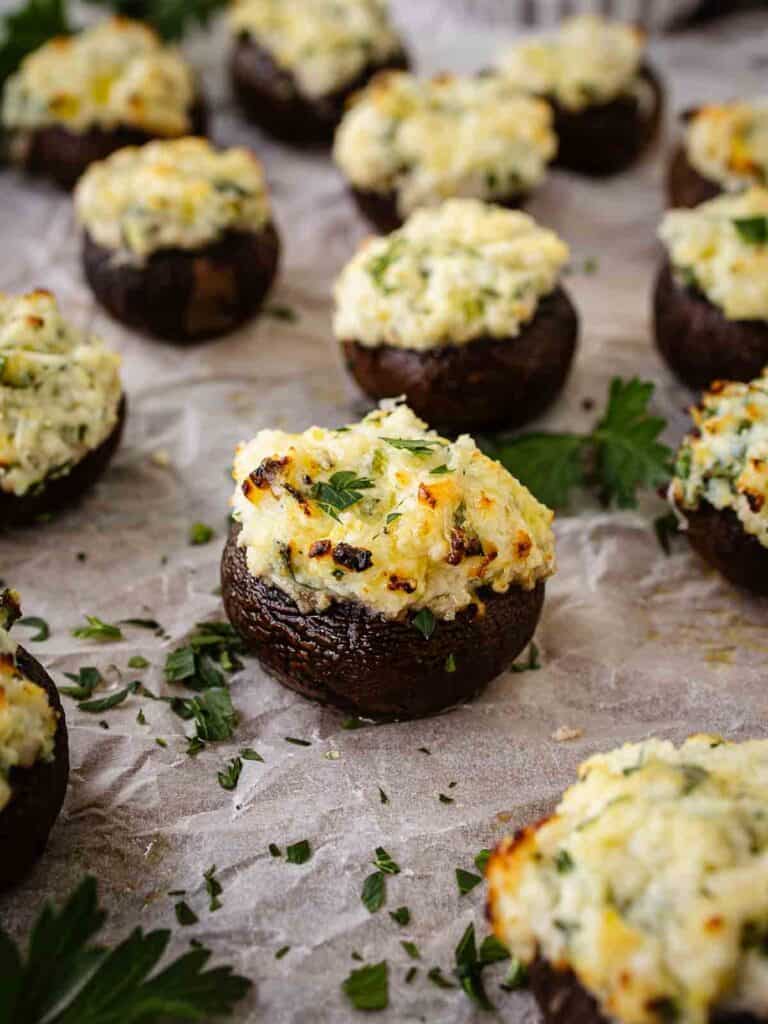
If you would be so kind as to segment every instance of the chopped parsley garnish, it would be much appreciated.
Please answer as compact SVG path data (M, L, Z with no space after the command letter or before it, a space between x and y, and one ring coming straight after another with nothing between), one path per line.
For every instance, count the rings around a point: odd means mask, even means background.
M203 875L206 891L209 898L209 911L214 912L221 908L223 904L219 898L222 893L222 887L216 876L216 866L212 865Z
M556 854L554 862L557 873L562 874L570 873L574 867L574 862L570 853L565 849L560 849Z
M409 925L411 918L409 907L403 906L398 908L394 911L389 911L389 917L401 926Z
M389 513L386 518L386 525L388 526L397 520L402 517L403 513Z
M438 987L442 989L453 989L457 987L454 984L444 977L442 970L439 966L435 966L428 971L427 978Z
M142 709L139 709L137 715L136 720L139 725L147 725L147 720Z
M305 839L286 847L286 859L288 863L299 865L303 864L310 860L312 853L310 843Z
M228 763L225 768L217 772L218 781L221 787L228 791L234 790L237 786L242 770L242 759L239 757L234 757Z
M389 976L388 965L386 960L374 965L367 965L352 971L342 985L342 989L352 1005L355 1009L373 1011L386 1009L389 1004Z
M149 1024L160 1015L166 1020L210 1020L220 1015L229 1015L252 986L248 980L235 974L230 966L205 970L211 952L199 945L158 970L170 941L171 931L159 930L148 933L137 926L124 941L111 948L95 940L108 916L98 903L96 880L90 876L82 882L60 910L47 903L33 928L26 956L0 927L0 947L3 951L3 1018L27 1024L46 1022L104 1024L117 1021Z
M542 666L539 659L539 649L535 642L531 642L528 651L528 657L526 661L521 663L515 663L510 666L510 670L514 673L522 673L528 671L533 671L540 670Z
M460 895L466 895L482 882L482 877L458 867L455 872L456 880Z
M198 624L185 645L177 648L168 655L165 666L165 678L170 683L181 683L191 689L202 690L212 687L223 687L226 682L224 673L231 673L243 668L239 656L246 652L242 640L230 624L226 622L213 621Z
M733 223L741 239L749 244L758 245L765 245L768 241L768 218L764 215L760 215L751 217L734 219Z
M413 959L420 959L420 952L417 946L414 942L406 940L401 940L401 945L407 954Z
M195 523L190 527L189 536L189 541L190 545L197 546L208 544L215 536L215 530L209 525L202 523Z
M87 625L76 628L72 630L72 634L75 638L84 639L91 639L100 641L123 640L123 635L121 629L116 625L104 622L96 616L86 615L85 617Z
M430 470L430 475L444 475L454 471L445 464L444 464Z
M101 713L116 707L123 703L132 693L136 692L137 687L136 683L131 685L106 696L102 698L84 701L78 704L78 710L90 713Z
M525 965L516 957L512 955L510 965L501 988L507 991L517 991L528 986L528 971Z
M70 687L59 687L59 692L78 701L86 700L90 698L97 687L103 681L101 674L97 668L93 667L82 667L76 675L69 673L63 674L78 685Z
M168 745L166 740L159 737L155 739L156 745L164 749L166 749Z
M48 624L44 619L34 616L26 616L17 620L17 625L31 628L38 631L28 639L32 642L43 642L50 637L50 628Z
M240 757L244 760L264 763L264 759L257 751L252 748L244 748L240 750Z
M231 739L238 720L237 714L233 707L229 690L223 686L205 690L193 698L167 698L172 711L185 721L194 720L196 727L196 739L205 742L211 741L215 742Z
M429 640L435 632L437 621L432 611L427 608L423 608L412 618L412 625L421 633L425 640Z
M469 924L455 950L455 973L465 993L484 1010L492 1010L493 1006L488 998L483 985L482 970L485 965L478 957L476 946L474 924Z
M418 967L412 966L407 972L404 979L406 984L411 984L415 979L418 974Z
M175 904L174 909L178 923L182 926L190 926L198 923L199 919L198 917L185 901L181 900Z
M491 934L485 937L479 949L479 959L482 964L490 964L504 961L510 959L510 953L508 949L496 936Z
M390 294L394 289L386 283L385 278L390 267L399 259L406 244L404 239L395 237L391 241L385 250L370 259L367 265L368 272L377 288L385 294Z
M382 787L378 787L379 795L381 804L388 804L390 799Z
M454 804L454 799L442 793L439 793L438 796L439 801L444 804Z
M311 741L308 741L298 738L288 736L284 738L285 742L295 745L305 747L311 746Z
M454 654L450 653L447 657L445 663L445 671L448 673L455 673L456 669L456 660Z
M286 956L289 951L290 951L291 947L290 945L285 945L276 951L274 955L276 960L279 960Z
M484 848L474 857L474 862L477 869L481 874L485 873L486 868L491 856L491 850Z
M287 322L296 322L299 318L296 310L289 306L280 304L270 304L262 307L262 313L275 319Z
M671 554L671 543L673 538L679 536L680 532L680 525L677 516L671 511L654 519L654 529L657 540L664 553L668 556Z
M335 472L327 482L318 482L313 485L311 493L312 498L324 512L337 521L340 521L338 513L352 506L363 498L362 492L375 486L370 479L357 476L355 472L347 470Z
M361 900L369 913L375 913L384 905L386 893L385 876L379 869L365 878L361 894Z
M282 852L279 846L274 843L270 843L268 849L271 856L277 858L282 857Z
M127 619L120 620L120 625L127 625L152 631L158 633L163 633L163 628L159 622L153 619L141 618L129 618Z
M446 447L447 443L441 439L431 439L427 438L419 439L408 439L402 438L380 437L380 439L394 448L408 451L412 454L417 456L424 457L432 454L435 447Z
M398 864L394 861L386 850L382 847L377 847L375 851L375 858L372 864L381 872L392 875L399 874L401 870Z
M145 669L150 666L150 662L142 656L137 655L131 657L128 661L128 667L135 670L140 670Z

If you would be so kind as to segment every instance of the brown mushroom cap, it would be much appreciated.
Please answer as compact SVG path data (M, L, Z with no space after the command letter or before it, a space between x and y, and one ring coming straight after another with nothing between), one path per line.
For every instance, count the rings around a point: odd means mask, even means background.
M684 145L680 144L674 152L668 165L666 183L668 205L673 208L692 208L721 194L722 189L719 184L704 177L690 164Z
M705 500L701 500L697 509L680 509L688 523L686 535L692 549L729 581L758 595L768 595L768 549L753 535L746 532L734 509L717 509Z

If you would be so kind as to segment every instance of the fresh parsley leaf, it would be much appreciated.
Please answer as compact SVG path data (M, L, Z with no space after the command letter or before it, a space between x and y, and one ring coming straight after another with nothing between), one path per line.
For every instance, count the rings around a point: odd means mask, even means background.
M234 790L237 786L242 770L242 759L239 757L234 757L228 763L225 768L217 772L217 776L219 784L222 788L228 791Z
M654 529L657 540L664 553L668 556L671 554L671 543L673 538L677 537L680 533L680 525L677 516L671 511L654 519Z
M275 959L279 960L285 957L292 947L289 945L287 945L282 947L275 952Z
M456 880L460 895L465 895L471 891L482 882L482 877L458 867L455 872Z
M385 437L379 437L387 444L394 448L408 451L412 454L420 457L424 457L432 454L434 449L438 447L445 447L446 442L440 439L431 439L427 438L419 439L412 439Z
M350 507L363 499L362 491L374 487L374 483L370 479L359 477L352 471L338 471L326 482L318 482L313 485L311 495L321 509L334 519L340 521L338 513Z
M422 608L414 617L410 623L421 633L425 640L429 640L435 632L437 621L432 611L427 608Z
M196 725L196 738L204 742L211 741L215 742L229 739L233 736L238 717L232 703L229 690L224 687L204 690L198 695L192 698L169 698L171 709L184 720L194 720Z
M506 991L515 991L527 987L528 981L528 971L525 965L516 957L512 955L509 969L501 986Z
M200 546L208 544L215 536L215 530L209 525L202 523L195 523L190 527L189 536L189 543L193 546Z
M389 1004L389 973L387 961L383 961L374 965L368 965L352 971L342 985L343 991L355 1009L373 1011L386 1009Z
M406 940L401 940L401 945L407 954L413 959L420 959L420 952L417 946L414 942Z
M174 909L178 923L182 926L190 926L198 923L199 919L198 917L185 901L181 900L175 904Z
M369 913L375 913L383 906L386 894L385 875L380 871L376 871L368 876L364 882L361 895L361 900Z
M564 434L529 433L513 439L489 441L483 438L482 446L488 455L496 459L543 503L551 508L563 508L568 506L572 488L585 483L585 454L589 440L582 435Z
M240 750L240 755L244 760L253 761L264 763L264 759L257 751L252 748L245 748Z
M105 622L95 616L85 615L87 625L76 628L72 630L72 634L75 638L86 639L91 639L100 641L123 640L123 635L121 629L116 625Z
M734 219L733 223L741 239L749 244L758 245L765 245L768 241L768 217L759 215L751 217Z
M147 721L142 709L139 709L136 719L137 723L141 725L146 725Z
M405 926L410 923L411 917L409 907L403 906L398 908L394 911L389 911L389 917L401 926Z
M444 475L454 471L445 464L443 464L430 470L430 475Z
M233 673L243 667L240 656L246 652L243 641L229 623L213 621L198 624L185 645L177 648L168 655L165 666L166 681L173 683L181 683L191 689L202 690L212 687L223 687L226 681L224 673Z
M115 708L124 702L128 696L135 692L136 688L133 684L127 687L99 699L85 701L78 704L78 710L90 713L100 713Z
M485 873L486 868L491 856L491 849L484 848L474 857L474 862L477 869L481 874Z
M18 625L37 630L35 634L29 638L30 642L43 642L50 637L50 629L47 622L42 618L34 616L26 616L18 619Z
M305 747L311 746L311 741L307 741L296 737L286 736L288 737L284 737L285 742L295 745Z
M373 864L377 869L386 874L394 875L399 874L401 870L399 866L391 857L383 847L377 847L375 851L375 857Z
M61 1024L113 1024L117 1021L135 1024L151 1024L160 1017L166 1020L206 1020L230 1013L251 987L250 982L234 974L230 966L204 970L211 953L201 946L179 957L159 972L155 972L170 941L170 931L145 932L138 927L123 942L111 949L95 945L94 940L108 916L98 905L96 879L86 877L60 910L46 903L33 927L26 957L0 927L0 953L3 965L3 983L0 989L0 1003L3 1019L19 1024L38 1024L45 1020Z
M489 1011L494 1009L493 1005L488 998L483 984L482 970L485 965L478 959L475 936L474 924L470 924L465 931L455 951L455 973L465 993L479 1006L484 1010Z
M305 839L286 847L286 859L288 863L299 865L303 864L310 860L312 853L309 841Z
M209 911L212 913L224 906L219 898L222 893L222 887L216 876L216 866L212 865L203 875L206 891L209 898Z
M150 666L150 662L142 656L138 655L131 657L128 661L128 667L137 670L141 670Z
M489 935L484 938L479 950L479 960L481 964L485 965L503 961L510 959L510 953L507 947L495 935Z
M343 730L351 731L366 727L367 723L358 717L352 717L344 720L341 727Z
M98 669L94 667L82 667L77 675L69 673L64 673L66 677L70 679L78 685L71 687L59 687L59 692L78 701L86 700L90 698L95 690L102 681L102 677Z
M540 670L542 666L539 659L539 650L535 642L531 642L528 652L528 657L526 661L522 663L515 663L510 666L510 670L514 673L522 673L528 671L533 671Z
M454 989L456 986L443 976L442 970L439 966L435 966L428 971L427 978L438 987L442 989Z
M571 872L574 867L574 862L572 856L567 850L563 848L558 851L555 857L555 865L556 871L560 874L566 874Z

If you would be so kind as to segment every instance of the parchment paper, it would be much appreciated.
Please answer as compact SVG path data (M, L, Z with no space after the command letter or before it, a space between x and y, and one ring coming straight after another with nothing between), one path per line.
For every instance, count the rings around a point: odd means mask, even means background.
M201 923L176 932L175 953L196 937L254 981L253 997L236 1014L237 1021L344 1022L357 1019L339 990L358 953L369 962L389 959L392 1003L381 1021L471 1021L476 1012L461 991L441 991L426 980L426 969L439 964L449 975L456 942L471 919L484 935L482 886L460 898L453 873L506 833L549 810L581 759L593 751L656 734L681 739L694 730L714 730L736 738L768 733L768 605L737 594L678 545L669 559L661 552L650 524L664 506L651 495L636 514L589 509L557 520L559 572L550 584L538 636L543 670L499 678L477 702L431 720L344 731L342 716L299 699L263 675L252 659L232 685L241 720L235 740L186 757L183 723L165 707L134 697L104 716L87 716L66 698L73 768L68 799L46 855L23 886L0 900L0 919L18 936L28 928L44 897L63 898L87 871L96 874L111 914L106 937L122 937L138 923L147 928L175 926L171 889L185 889ZM126 665L138 653L153 663L141 677L152 690L168 692L161 669L166 655L199 620L223 616L215 590L231 485L225 477L235 443L265 426L337 425L356 417L366 408L341 368L329 326L331 280L366 231L326 156L297 154L267 142L232 109L222 68L225 41L219 32L193 40L190 50L214 99L216 140L251 144L265 161L286 249L275 300L300 311L295 324L265 318L228 338L186 352L133 335L96 310L80 276L76 233L68 200L43 183L27 183L11 172L0 174L0 288L50 287L76 322L95 329L123 353L131 408L126 441L110 473L84 505L41 529L0 536L0 575L21 590L26 614L43 616L53 627L48 642L27 645L56 677L95 664L114 682L137 677ZM602 405L611 375L638 375L658 381L657 406L671 421L667 441L679 441L691 397L663 370L649 337L649 295L657 252L654 232L661 212L662 153L659 148L633 172L599 184L555 172L529 210L571 242L576 269L596 257L596 274L574 273L567 282L581 312L581 349L566 396L541 426L583 430L593 419L583 400ZM666 78L673 111L703 98L759 93L765 75L766 19L754 15L706 31L654 42L652 56ZM397 10L422 70L483 68L500 43L498 25L452 3L402 3ZM170 640L127 627L125 642L105 646L76 640L69 634L87 612L111 621L134 616L158 618ZM371 917L359 897L375 846L383 844L404 870L388 881L388 907ZM231 795L218 786L215 772L247 744L259 750L266 763L246 762L238 788ZM505 1020L521 1022L536 1014L528 995L504 995L492 979L489 988ZM307 837L315 853L309 863L298 867L269 856L268 843L284 846ZM214 863L224 888L222 910L208 914L201 873ZM406 986L405 937L422 949L421 976ZM190 548L187 530L197 520L216 526L215 542ZM413 923L400 929L386 912L409 905ZM582 732L570 742L551 738L563 726ZM312 741L306 748L285 743L286 735ZM135 721L141 706L150 725Z

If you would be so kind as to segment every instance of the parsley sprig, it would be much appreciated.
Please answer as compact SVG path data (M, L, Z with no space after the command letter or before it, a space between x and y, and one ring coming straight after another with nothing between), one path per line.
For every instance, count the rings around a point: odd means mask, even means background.
M362 491L372 488L374 484L372 480L359 476L353 471L344 470L335 472L327 482L318 482L313 485L311 496L323 511L336 521L341 522L338 513L350 507L363 499Z
M655 385L635 378L628 380L614 378L611 383L606 411L589 434L546 433L538 432L511 438L488 439L482 443L489 455L496 458L543 502L554 509L568 506L572 489L577 486L593 486L604 505L631 508L637 505L637 492L640 488L657 486L670 478L672 452L658 440L667 423L649 413L648 408Z
M106 921L107 914L98 904L96 879L89 877L83 881L60 910L46 903L32 930L26 955L0 927L0 962L4 965L0 982L0 1018L20 1024L112 1024L117 1020L135 1024L159 1020L207 1021L222 1014L228 1016L252 986L248 980L233 973L229 966L205 970L211 952L200 946L181 956L157 972L172 935L167 929L147 933L136 927L125 940L112 948L96 945L94 940Z

